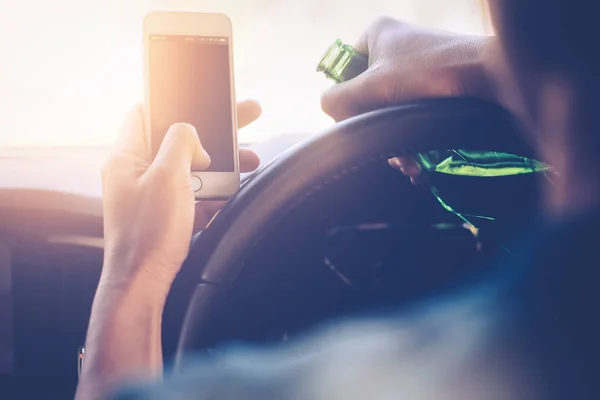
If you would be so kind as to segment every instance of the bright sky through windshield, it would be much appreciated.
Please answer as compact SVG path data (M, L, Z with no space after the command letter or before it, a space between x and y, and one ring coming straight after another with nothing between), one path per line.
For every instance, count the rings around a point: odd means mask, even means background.
M258 141L284 133L316 131L333 123L319 109L319 94L330 84L315 71L315 65L329 44L338 37L351 44L366 26L378 16L389 15L409 21L466 33L480 34L485 31L479 0L265 0L0 0L0 50L2 54L0 68L0 146L107 145L114 141L123 115L132 105L143 98L143 82L141 21L146 12L157 9L170 9L227 13L233 20L237 90L239 99L250 97L258 99L263 104L264 114L260 121L241 133L241 141Z

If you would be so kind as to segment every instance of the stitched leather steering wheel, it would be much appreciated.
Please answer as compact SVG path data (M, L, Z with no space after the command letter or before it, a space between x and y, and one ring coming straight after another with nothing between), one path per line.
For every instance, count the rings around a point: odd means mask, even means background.
M517 121L505 110L481 100L463 99L434 99L381 110L359 116L335 125L328 130L289 150L261 170L246 183L213 220L208 228L194 239L185 268L185 278L192 293L173 293L189 300L186 316L181 330L177 356L208 347L211 340L206 336L212 323L219 285L233 281L246 266L246 259L264 244L268 233L278 229L280 222L292 211L303 206L311 196L326 191L339 179L356 173L371 164L393 157L435 150L460 149L496 151L531 157L533 152L522 136Z

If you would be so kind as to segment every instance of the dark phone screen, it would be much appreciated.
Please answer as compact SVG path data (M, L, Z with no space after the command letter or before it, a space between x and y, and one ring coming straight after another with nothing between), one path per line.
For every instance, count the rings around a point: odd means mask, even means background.
M235 155L232 118L229 43L229 39L225 37L216 37L169 35L150 35L149 66L152 157L156 155L164 136L171 125L178 122L190 123L196 128L202 144L211 157L212 162L208 172L235 172Z

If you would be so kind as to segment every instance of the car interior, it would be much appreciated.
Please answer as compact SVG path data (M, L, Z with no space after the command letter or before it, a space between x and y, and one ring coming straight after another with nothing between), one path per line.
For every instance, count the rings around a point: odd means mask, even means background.
M79 15L83 21L115 22L116 33L109 33L103 54L111 54L109 73L63 68L74 59L47 66L41 77L29 78L29 64L47 44L39 33L23 40L18 47L27 48L27 40L44 42L17 55L24 71L10 70L1 80L11 76L8 94L0 94L0 102L9 112L0 127L0 398L72 399L77 383L77 351L84 343L90 311L103 260L102 196L99 171L115 135L108 135L130 105L136 86L119 84L140 74L137 62L125 66L127 60L139 58L139 48L120 65L117 60L135 45L110 46L136 36L143 13L161 7L217 10L230 14L239 31L239 91L250 94L275 75L266 89L255 91L266 98L264 119L241 136L242 146L255 150L262 158L260 170L242 176L242 186L204 230L194 234L187 259L169 295L163 319L163 351L166 365L177 369L189 353L209 357L231 344L258 345L288 342L332 321L393 310L479 278L497 257L511 257L519 228L536 215L537 179L552 179L551 170L487 177L467 176L430 171L427 184L416 186L387 163L391 157L463 150L513 155L529 162L533 153L514 118L504 109L473 99L431 99L379 110L335 125L318 111L318 92L328 84L314 73L314 64L332 37L359 33L374 13L398 14L425 24L480 34L489 33L482 1L461 0L442 16L437 8L450 8L441 0L376 1L367 15L347 10L340 0L298 3L285 0L237 1L135 1L121 8L118 1L91 2L89 9L69 0L44 3L48 27L56 25L48 15L73 21ZM255 61L251 44L258 36L281 50L281 56ZM278 108L277 84L297 77L298 96L290 95L291 107ZM308 33L305 46L292 46L303 41L301 26L316 15L324 19L321 33ZM14 131L24 118L25 103L49 91L32 105L32 127L21 136ZM24 6L18 6L0 18L6 29L23 29L10 22L26 11ZM281 18L274 28L261 27L251 38L249 32L254 24L261 26L259 16ZM63 39L82 27L79 23L70 22L51 31ZM103 95L83 106L83 94L96 89ZM274 32L296 12L299 17L286 32ZM84 131L106 111L111 117L90 128L88 140ZM106 29L84 39L98 46ZM346 15L348 23L326 26L337 15ZM64 54L86 46L76 41L68 44ZM100 80L79 91L78 86L88 78ZM54 79L56 86L37 84ZM124 78L117 78L119 71L129 71ZM113 77L116 83L102 89Z

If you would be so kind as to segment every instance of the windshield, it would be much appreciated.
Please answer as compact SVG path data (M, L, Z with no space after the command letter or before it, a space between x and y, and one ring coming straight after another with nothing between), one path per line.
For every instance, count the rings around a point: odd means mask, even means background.
M319 94L332 83L314 71L316 64L329 44L338 37L351 45L368 24L381 15L388 15L407 21L472 34L483 34L485 29L481 0L189 0L36 0L5 3L0 11L0 49L6 61L0 67L0 146L98 146L111 144L115 139L123 115L132 105L143 99L142 37L141 30L142 19L148 11L159 9L216 12L228 14L233 21L236 83L238 99L257 98L265 111L260 121L241 132L241 142L262 141L282 134L313 132L327 127L332 121L320 111Z

